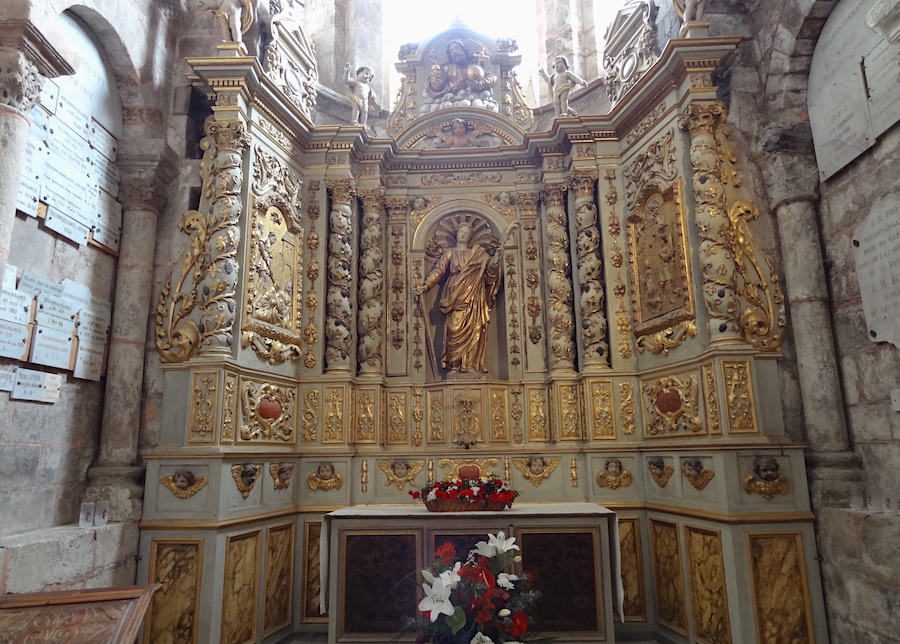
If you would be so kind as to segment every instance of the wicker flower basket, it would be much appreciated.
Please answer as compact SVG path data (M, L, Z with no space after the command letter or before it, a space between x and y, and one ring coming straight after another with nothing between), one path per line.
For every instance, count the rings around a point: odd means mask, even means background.
M504 510L512 505L512 502L486 500L484 509L488 511L500 511Z
M460 499L449 499L445 500L436 500L432 501L426 500L425 505L428 510L432 512L462 512L483 511L486 509L484 500L473 501L473 502Z

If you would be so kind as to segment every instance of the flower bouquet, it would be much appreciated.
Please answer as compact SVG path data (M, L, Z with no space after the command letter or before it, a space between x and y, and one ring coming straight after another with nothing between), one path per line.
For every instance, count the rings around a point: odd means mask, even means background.
M447 542L436 550L434 566L429 570L422 570L424 597L417 606L423 617L410 620L394 640L407 633L417 633L416 644L491 644L550 641L549 639L529 629L528 611L541 594L532 589L529 573L514 574L510 571L513 564L522 560L512 551L519 550L514 538L508 538L502 531L488 537L488 541L479 541L464 562L458 559L454 544Z
M489 476L485 478L466 478L456 481L441 481L430 484L420 490L408 492L414 500L423 502L429 511L437 512L456 511L480 511L489 510L498 511L510 507L519 492L507 488L501 479Z

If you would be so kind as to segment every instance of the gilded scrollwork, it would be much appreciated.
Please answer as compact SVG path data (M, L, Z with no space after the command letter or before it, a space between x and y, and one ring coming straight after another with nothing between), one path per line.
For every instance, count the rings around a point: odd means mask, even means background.
M353 254L351 240L354 234L352 219L351 200L356 193L356 187L352 178L326 180L326 185L332 196L332 206L329 218L328 247L328 278L327 282L325 335L326 341L325 358L326 370L347 370L350 366L350 360L352 329L352 305L350 299L352 288L352 278L351 271Z
M302 419L303 433L300 439L304 442L314 442L317 438L319 400L320 396L318 390L306 390L303 395L304 401L304 407L302 415Z
M593 437L595 440L612 439L616 438L616 430L614 420L612 397L612 381L599 381L592 384L593 432Z
M403 444L409 442L409 429L406 416L407 412L407 392L389 393L388 398L388 442L394 444Z
M696 324L692 321L682 321L674 326L657 332L639 336L636 344L639 352L646 350L652 354L657 355L662 354L668 357L670 350L678 347L688 339L693 338L697 336L697 329Z
M288 489L295 467L295 463L284 462L282 463L273 463L269 465L269 472L273 479L274 483L274 489L279 490Z
M200 209L186 212L179 223L179 229L190 237L190 247L163 286L156 308L155 334L157 347L164 362L175 363L183 362L202 352L227 353L234 339L232 334L236 311L235 290L239 276L237 254L240 237L239 219L242 210L243 154L251 142L243 124L238 122L216 122L211 116L205 123L205 135L200 144L205 153L199 167L202 183Z
M218 388L218 372L213 371L209 372L193 372L192 377L193 383L191 405L192 411L189 438L189 442L215 442L215 427L217 414Z
M714 477L716 473L712 470L704 467L702 460L697 457L688 457L682 459L682 464L681 468L682 474L695 489L699 490L703 490Z
M609 254L610 263L615 270L615 274L613 286L613 294L619 304L615 312L616 320L616 330L619 335L618 352L623 359L631 358L633 351L630 338L631 330L631 321L629 313L625 304L627 291L627 287L623 277L624 254L619 242L622 231L621 221L615 210L618 200L618 191L616 185L616 174L614 170L607 170L604 177L608 184L604 197L609 210L608 223L608 231L612 242Z
M633 435L636 430L636 406L634 394L634 384L630 382L620 382L618 386L619 392L619 402L622 419L623 434L628 435Z
M444 481L455 481L461 478L459 471L461 467L477 467L479 471L478 478L485 478L492 475L496 475L496 469L499 464L499 460L495 458L480 459L474 458L466 458L462 459L458 462L454 459L443 458L438 461L438 466L442 468L449 468L449 470L444 476Z
M245 382L241 389L241 395L243 424L240 429L240 438L245 441L275 440L289 442L294 440L294 403L296 391L290 388L283 388L267 383L261 385L251 382Z
M360 372L380 372L383 364L383 328L384 306L383 302L384 282L384 253L382 248L384 241L384 231L383 222L385 217L384 190L379 188L358 191L363 202L360 243L358 298L359 306L357 327L358 341L358 359Z
M723 432L720 417L718 390L714 368L712 364L701 365L702 380L703 378L704 405L708 430L711 435L719 435Z
M237 488L244 500L248 498L257 480L262 469L262 466L257 464L238 464L232 466L231 473Z
M575 170L572 183L575 189L576 268L579 296L579 308L581 324L582 348L585 364L598 364L609 366L609 347L607 338L606 297L602 281L603 265L601 257L601 241L598 227L599 215L595 202L595 187L598 177L597 171Z
M757 427L752 389L750 363L743 361L722 361L722 369L724 378L725 398L729 429L729 433L754 433L758 431Z
M787 477L779 473L779 465L775 457L768 455L754 457L753 471L745 476L743 483L743 488L747 494L757 493L767 500L771 499L777 494L786 495L790 490L790 482Z
M703 424L699 414L699 388L697 376L692 374L684 379L673 376L666 376L651 382L645 382L642 387L648 418L646 432L647 436L661 436L668 433L681 432L700 433L703 429Z
M563 440L576 440L581 438L581 418L579 389L578 385L560 385L558 391L560 406L560 424L561 434L560 438Z
M386 486L395 485L398 490L402 490L407 484L411 487L416 487L415 482L415 478L425 465L425 461L413 461L397 460L389 461L380 459L377 463L380 470L386 474Z
M610 458L606 460L604 469L597 474L596 479L596 483L599 487L613 490L630 486L633 481L633 477L632 473L623 468L621 460L617 458Z
M417 117L418 112L415 73L414 71L401 77L401 83L393 109L387 123L387 132L392 136L397 134Z
M550 339L551 369L574 370L575 349L574 341L573 289L570 274L569 247L569 237L563 196L567 186L563 184L544 184L542 188L542 196L547 208L546 245L548 270L546 279L548 295L547 304Z
M160 479L160 483L173 494L176 498L183 499L191 498L204 487L208 484L209 480L205 475L195 476L191 470L181 469L176 471L171 475L164 476Z
M473 392L468 390L454 395L454 405L456 412L454 420L455 435L454 439L456 443L463 447L468 448L482 440L482 422L479 414L480 398Z
M553 473L560 463L560 458L557 457L545 458L541 456L534 456L527 459L523 458L512 458L512 463L521 474L535 487L539 487Z

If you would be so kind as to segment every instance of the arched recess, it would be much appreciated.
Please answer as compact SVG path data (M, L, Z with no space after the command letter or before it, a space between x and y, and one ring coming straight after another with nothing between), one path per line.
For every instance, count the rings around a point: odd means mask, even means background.
M442 204L432 212L419 224L413 237L411 253L414 267L420 259L422 270L416 273L414 281L420 282L426 279L445 249L452 248L456 241L456 232L462 224L469 224L474 233L469 246L480 245L487 250L492 260L500 261L501 280L490 315L487 333L487 349L485 357L486 377L493 380L506 380L509 376L506 335L505 330L507 326L506 309L507 297L503 263L497 254L503 252L504 237L511 226L497 214L482 203L466 199L458 199ZM426 325L426 340L433 348L432 355L436 364L428 367L428 381L446 380L449 372L441 366L445 319L438 302L445 296L444 288L448 277L444 274L437 285L421 297ZM506 248L511 249L512 239L506 239Z

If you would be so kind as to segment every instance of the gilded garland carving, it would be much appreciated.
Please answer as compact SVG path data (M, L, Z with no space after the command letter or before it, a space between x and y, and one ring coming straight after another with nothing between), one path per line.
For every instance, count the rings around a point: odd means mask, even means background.
M732 640L730 631L729 610L726 588L725 567L720 533L687 527L688 564L692 603L692 620L697 641L721 644L731 644Z
M222 427L221 436L221 441L225 444L230 443L234 440L235 434L236 391L238 378L235 374L226 372L225 377Z
M424 418L424 408L422 402L422 398L424 394L424 388L420 387L415 387L413 390L413 395L415 399L413 410L413 418L415 421L416 425L413 437L413 446L420 447L423 442L422 422Z
M406 418L407 395L404 391L399 393L390 393L388 397L388 442L394 444L404 444L408 442L409 438L408 424Z
M323 443L343 443L344 413L343 407L344 403L343 388L325 388L325 402L326 406L325 419L325 424L323 434Z
M429 426L429 442L444 442L445 400L443 392L433 392L429 394L430 398L429 411L430 411Z
M634 384L630 382L620 382L618 386L619 392L619 402L622 418L623 434L628 435L633 435L636 430L636 407L634 395Z
M542 310L542 299L540 293L540 269L538 263L538 244L535 237L536 221L532 220L525 223L524 227L528 235L525 247L525 256L529 266L526 270L525 282L530 292L526 304L526 310L530 320L527 332L528 338L532 345L538 345L543 337L543 326L541 318Z
M510 414L513 420L514 425L513 430L513 442L520 445L524 439L524 434L521 423L523 415L523 406L520 399L522 392L522 387L514 387L511 392L513 397ZM509 480L507 475L505 480Z
M570 483L571 487L576 488L578 487L578 478L577 463L577 459L573 457L570 460Z
M406 254L404 250L405 232L405 225L392 225L389 233L393 239L390 253L391 271L392 275L391 284L391 292L392 296L390 312L391 324L391 346L398 351L404 346L406 331L404 320L406 309L407 288L405 274L405 268ZM402 204L389 202L388 206L393 216L394 210L401 208ZM421 307L415 307L417 317L422 317Z
M235 290L238 279L237 250L240 238L239 220L242 208L242 158L251 140L240 122L214 122L211 117L205 124L205 136L199 145L205 152L200 167L202 186L200 209L186 212L179 223L179 229L190 236L190 246L181 263L163 286L157 305L156 322L156 345L164 362L175 363L182 362L200 353L228 353L233 340L232 331L236 311Z
M573 180L575 189L576 255L576 272L580 294L579 305L581 324L582 348L585 364L597 363L608 366L607 318L605 312L605 293L602 281L603 268L600 249L600 234L597 226L599 214L594 201L595 186L598 176L596 171L575 170Z
M417 297L417 304L413 311L414 322L413 325L413 336L412 340L413 348L413 367L419 372L423 366L422 358L424 354L424 337L425 329L424 325L425 313L421 304L422 300ZM413 284L420 284L424 281L423 270L423 259L419 257L413 259ZM398 307L401 305L398 300ZM399 291L397 295L399 299Z
M191 498L204 487L208 484L209 480L207 476L196 476L189 470L177 470L171 475L164 476L160 479L160 483L173 494L176 498L183 499Z
M382 249L384 237L383 221L385 217L384 192L380 189L359 190L363 203L363 211L361 225L358 292L359 308L357 325L358 341L358 358L360 372L381 372L383 363L383 326L384 306L383 302L384 282L384 254Z
M560 402L561 412L560 419L562 440L576 440L581 438L581 427L580 398L578 385L561 385L558 391Z
M542 390L532 390L529 395L529 440L536 441L546 441L550 440L549 431L546 414L546 393Z
M718 396L718 389L716 381L715 372L712 364L702 365L701 370L703 381L704 403L708 430L711 435L718 435L722 433Z
M253 464L247 464L241 465L232 465L231 471L235 484L243 499L248 498L262 469L261 465Z
M329 218L328 251L328 270L325 331L326 343L325 355L326 371L338 369L347 370L350 366L352 315L352 305L350 299L352 288L351 268L352 264L352 249L351 240L353 236L350 201L355 194L355 186L352 179L326 180L326 186L332 195L332 206Z
M519 317L517 269L517 253L510 253L505 255L506 267L506 298L508 303L507 322L509 343L510 364L514 367L518 367L521 363L520 355L521 351L519 344L521 337L519 333L520 324Z
M550 361L552 370L574 370L575 351L574 346L573 289L570 277L569 242L563 196L566 189L565 184L543 184L542 195L546 205L547 224L546 228L548 312L548 320L550 328Z
M372 390L360 390L357 397L357 442L364 443L374 443L376 439L375 412L375 399L376 393Z
M196 372L192 374L192 398L191 402L192 414L189 438L189 442L214 442L218 395L218 372Z
M691 375L684 379L669 375L652 382L645 382L642 387L648 419L646 430L646 436L661 436L668 433L687 432L695 434L701 432L703 427L699 412L699 388L697 376Z
M512 458L512 463L521 474L535 487L539 487L553 473L560 463L560 458L554 457L547 459L540 456L535 456L528 459L520 458Z
M244 424L240 427L240 438L245 441L259 441L274 440L286 442L294 442L294 403L296 391L290 388L283 388L267 383L260 385L247 381L242 388L241 394L243 419Z
M750 363L746 361L723 361L722 366L724 381L726 408L730 433L756 433L757 429L750 375Z
M620 218L615 211L615 207L618 202L618 191L616 187L616 175L614 170L607 170L603 178L608 182L608 187L605 193L606 204L609 209L608 224L608 231L612 240L610 251L610 262L615 270L613 293L618 303L615 314L616 318L616 330L620 337L617 348L620 356L624 359L629 359L632 355L632 347L630 338L631 324L629 313L625 304L627 289L622 272L624 261L624 255L618 239L622 231Z
M473 392L467 391L456 394L454 398L456 413L454 422L455 434L455 442L462 447L469 448L482 440L482 425L478 410L480 406L480 398Z
M380 470L386 474L386 486L395 485L398 490L402 490L407 485L413 488L416 487L415 478L425 465L425 461L410 461L396 460L392 461L380 460L377 463Z
M314 442L317 438L318 415L319 403L319 392L316 390L308 390L304 392L304 409L302 415L303 433L301 439L304 442Z
M507 404L506 389L490 390L491 441L508 441L507 414Z
M615 439L616 435L616 431L614 420L612 397L612 381L602 381L592 383L593 422L593 440Z
M368 488L368 459L362 459L361 463L360 482L361 492L363 493L367 492Z
M307 318L307 323L303 331L303 339L306 346L306 352L304 358L304 366L309 370L317 364L317 357L313 349L318 339L318 328L315 322L315 315L318 305L318 300L315 283L319 275L319 267L318 262L314 257L319 244L319 237L316 231L316 224L320 214L320 206L318 200L319 181L310 181L308 189L308 198L307 215L310 221L310 233L307 239L307 247L310 251L307 272L307 278L309 282L309 287L306 298Z
M284 490L289 488L291 479L296 465L292 463L272 463L269 467L269 471L274 483L274 489L279 490Z

